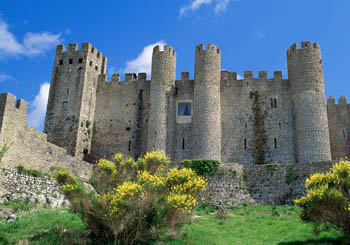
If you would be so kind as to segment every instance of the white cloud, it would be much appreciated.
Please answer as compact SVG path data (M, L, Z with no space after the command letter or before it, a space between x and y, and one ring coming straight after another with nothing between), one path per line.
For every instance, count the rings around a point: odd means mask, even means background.
M215 14L217 14L221 12L224 12L226 9L228 5L230 0L220 0L216 5L215 10Z
M180 8L180 16L182 16L186 14L186 12L190 11L194 11L198 9L204 5L208 5L213 3L214 1L215 3L215 7L214 11L216 15L217 14L226 10L228 5L231 0L191 0L193 1L189 4Z
M50 34L49 32L33 33L29 32L24 34L23 41L21 42L17 41L15 35L9 31L9 25L1 19L0 15L0 57L2 58L10 56L15 56L19 55L32 56L36 55L43 54L48 50L54 47L58 43L62 42L61 38L61 34Z
M256 35L258 39L261 39L265 37L264 33L259 29L256 31Z
M45 117L48 98L50 86L49 82L45 82L40 85L40 89L34 100L30 103L30 112L28 116L27 121L28 126L36 128L40 130L42 130Z
M158 45L163 49L164 45L166 45L166 41L162 40L155 43L149 45L143 48L143 50L135 59L126 62L125 68L120 69L121 74L122 73L133 73L146 72L148 75L151 74L152 58L153 48ZM112 67L109 71L114 73L116 68Z
M237 74L237 80L243 80L245 78L239 74Z
M0 82L7 81L12 81L16 83L16 84L18 83L16 79L10 75L4 73L0 73Z
M180 12L180 16L183 16L184 15L186 11L192 10L192 11L196 10L202 6L203 5L211 4L212 2L212 0L193 0L193 2L188 5L181 7Z

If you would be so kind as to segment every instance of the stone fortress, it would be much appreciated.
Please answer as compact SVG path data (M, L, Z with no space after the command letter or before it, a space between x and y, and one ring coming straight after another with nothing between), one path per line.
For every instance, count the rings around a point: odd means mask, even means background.
M176 53L172 47L166 45L162 51L158 45L153 50L151 80L146 80L146 73L126 74L125 81L120 81L120 74L114 74L110 83L106 78L107 58L89 43L83 43L78 51L78 44L69 44L67 51L64 45L58 45L53 70L44 131L49 142L65 148L70 155L91 161L119 152L136 157L154 149L164 150L171 159L177 162L185 159L202 158L214 158L226 163L234 162L247 164L253 163L258 155L264 163L275 162L279 163L316 162L338 159L349 154L348 119L348 107L343 97L337 106L331 97L328 101L328 115L325 103L324 82L320 46L316 43L302 42L300 48L296 43L287 50L288 79L283 79L280 71L274 72L273 78L267 78L267 71L261 71L256 79L251 71L244 71L244 80L237 79L237 73L221 70L221 51L214 44L209 44L206 50L203 44L196 47L194 80L189 80L189 72L181 72L181 80L176 80Z
M57 152L57 161L67 163L71 166L84 165L84 161L93 162L102 157L108 157L117 151L136 158L146 152L156 149L164 150L172 160L178 162L185 159L202 158L217 159L224 163L294 163L319 162L339 159L349 155L349 108L344 97L340 97L338 105L331 96L325 106L325 99L321 52L318 43L301 42L301 47L294 43L287 51L288 79L283 79L280 71L274 72L273 78L267 78L267 71L260 71L258 77L253 77L253 71L244 71L244 79L237 79L237 73L221 70L221 51L213 44L197 46L195 52L195 67L194 80L189 80L189 72L181 72L181 80L176 80L176 53L172 47L166 45L162 51L158 45L153 50L151 80L147 80L145 73L134 74L130 73L126 74L125 81L120 81L120 74L113 74L111 83L106 79L107 58L89 43L83 43L79 50L77 44L69 44L67 51L64 45L57 46L48 101L44 133L25 126L28 106L27 102L19 99L15 107L15 96L5 93L0 95L0 143L15 141L13 145L26 145L37 152L45 152L45 161L50 161L53 152ZM28 157L34 151L19 154L15 148L7 159ZM41 161L43 157L33 156L32 162Z
M166 45L162 51L158 45L153 50L151 80L147 80L146 73L126 74L125 81L120 81L120 74L113 74L110 83L106 77L107 58L89 43L83 43L79 50L77 44L69 44L67 51L64 45L58 45L53 69L45 122L44 133L26 126L28 103L8 93L0 93L0 149L6 144L10 147L1 160L1 165L13 168L19 165L32 169L39 169L44 172L53 172L58 167L65 168L87 180L92 173L93 163L101 157L108 157L117 152L136 158L154 149L164 150L173 161L178 162L185 159L203 158L219 159L223 164L219 173L210 182L204 195L212 206L229 206L244 201L255 201L272 204L290 203L305 192L304 186L305 180L311 173L327 171L337 159L350 155L350 107L342 95L337 105L331 96L325 105L324 83L320 45L306 41L301 43L301 47L294 43L287 51L288 79L283 79L280 71L275 71L272 78L267 78L267 71L260 71L258 77L253 77L253 71L244 71L244 79L238 79L237 73L221 70L221 51L213 44L197 46L195 52L195 67L194 80L190 80L188 72L181 72L181 80L176 80L176 53L172 47ZM6 186L7 177L0 172L0 186ZM253 163L275 163L273 164L257 165Z

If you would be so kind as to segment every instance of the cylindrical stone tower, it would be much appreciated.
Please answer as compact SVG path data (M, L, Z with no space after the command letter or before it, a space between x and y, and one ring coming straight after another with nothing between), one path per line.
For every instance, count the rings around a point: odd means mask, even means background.
M193 123L192 158L205 158L221 160L221 117L220 94L221 66L221 51L212 44L208 44L208 49L204 51L204 45L202 44L196 47L195 58L195 75L194 88L193 111Z
M293 44L288 50L287 54L288 74L291 86L291 90L295 136L295 144L296 158L297 162L318 162L331 160L331 156L327 114L325 103L324 80L322 68L322 61L320 49L318 42L313 44L307 41L301 43L301 49L298 49L297 44Z
M160 47L156 46L153 50L152 63L152 67L150 95L150 103L148 123L147 151L157 150L157 149L166 151L167 135L167 127L168 99L170 93L171 87L175 85L176 71L176 54L172 47L168 46L164 46L164 51L160 51Z

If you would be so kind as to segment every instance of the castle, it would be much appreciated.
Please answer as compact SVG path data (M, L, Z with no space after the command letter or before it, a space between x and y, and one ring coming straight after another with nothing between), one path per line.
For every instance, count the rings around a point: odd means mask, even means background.
M267 78L267 71L260 71L258 77L253 77L253 71L244 71L244 79L238 79L237 73L221 70L221 51L213 44L197 46L195 50L195 67L194 80L189 80L189 72L181 72L181 80L176 80L176 53L172 47L166 45L162 51L158 45L153 50L151 80L147 80L146 73L127 73L123 82L118 74L112 75L112 82L106 81L107 58L89 43L83 43L79 50L77 44L69 44L67 51L64 45L57 46L52 76L44 130L44 134L38 133L42 139L38 145L47 140L50 150L55 149L60 152L62 148L75 159L93 162L102 157L108 157L117 151L136 158L146 152L156 149L164 150L172 160L178 162L185 159L202 158L217 159L225 163L235 162L244 164L277 162L278 163L302 163L335 160L350 154L349 134L350 110L343 96L337 105L331 96L326 107L321 53L319 44L307 41L301 43L301 47L294 43L287 51L288 79L283 79L280 71L275 71L272 78ZM20 100L17 108L13 108L15 97L8 94L0 94L0 140L4 141L7 132L15 130L10 122L19 116L21 124L25 124L27 105L23 106L26 102ZM19 138L25 133L21 132L15 137Z

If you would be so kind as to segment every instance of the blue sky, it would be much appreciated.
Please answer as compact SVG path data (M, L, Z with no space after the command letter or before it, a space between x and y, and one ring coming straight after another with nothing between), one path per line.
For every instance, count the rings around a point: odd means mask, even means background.
M259 70L267 70L269 78L277 70L283 70L283 77L287 79L286 58L286 51L291 44L306 40L319 42L321 46L325 79L326 96L332 96L338 99L340 95L345 95L349 101L350 91L350 80L347 72L350 68L350 0L173 0L81 1L3 1L0 6L0 92L10 92L21 98L31 102L28 125L41 129L46 107L47 95L55 53L56 44L90 42L108 58L108 74L115 72L150 72L150 58L152 45L159 43L172 45L177 53L177 79L181 72L189 72L193 79L195 46L201 43L214 43L222 50L222 68L237 72L242 76L245 70L253 70L256 77Z

